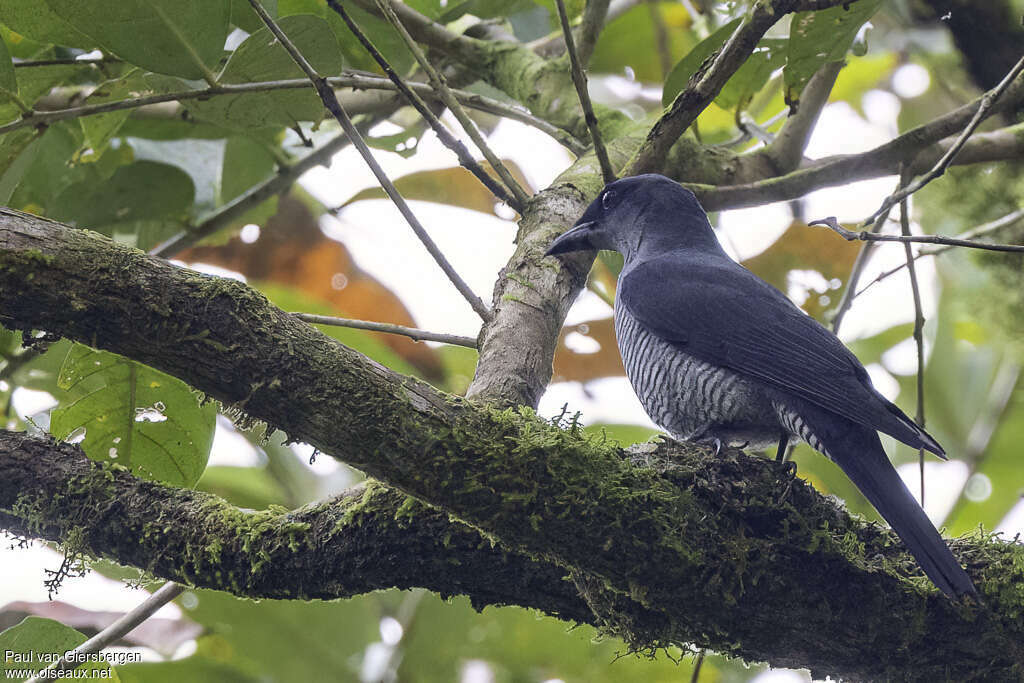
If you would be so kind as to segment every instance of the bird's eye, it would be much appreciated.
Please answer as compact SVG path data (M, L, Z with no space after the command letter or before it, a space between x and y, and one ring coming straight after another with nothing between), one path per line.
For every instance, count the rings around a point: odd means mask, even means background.
M601 201L602 207L605 211L612 209L616 201L617 193L610 190L603 193L601 197Z

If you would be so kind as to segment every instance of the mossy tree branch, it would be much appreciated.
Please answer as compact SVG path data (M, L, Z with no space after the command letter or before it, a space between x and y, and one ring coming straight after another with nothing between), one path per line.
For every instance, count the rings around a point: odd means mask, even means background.
M46 330L132 357L178 376L225 403L281 429L472 525L513 553L571 576L601 626L641 647L682 641L751 659L854 678L929 679L1012 672L1022 665L1024 549L983 538L960 542L957 547L983 595L983 606L953 605L931 587L892 534L850 517L803 483L786 480L772 463L734 453L716 459L698 449L674 451L671 462L634 463L615 447L556 428L523 410L500 411L450 396L379 366L274 307L246 285L186 271L88 232L7 210L0 213L0 318L7 327ZM24 533L49 513L75 526L88 519L72 494L84 495L82 504L110 499L110 482L123 482L147 493L147 511L162 509L173 491L150 484L130 484L126 474L106 469L95 476L69 478L64 489L44 493L22 477L13 498L0 499L5 524ZM301 517L305 512L235 520L251 539L266 524L269 559L255 568L270 574L282 555L322 552L304 545L309 522ZM179 558L184 566L212 541L208 535ZM129 561L148 568L155 559L139 555ZM187 508L208 519L202 503ZM424 549L427 563L441 550ZM550 591L565 590L561 576ZM287 571L274 581L290 581Z

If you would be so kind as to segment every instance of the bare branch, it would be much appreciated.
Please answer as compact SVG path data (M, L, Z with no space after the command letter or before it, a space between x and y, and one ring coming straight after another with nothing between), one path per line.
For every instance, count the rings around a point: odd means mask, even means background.
M416 341L433 341L475 349L477 345L476 339L463 336L432 332L420 329L394 324L343 318L323 315L304 313L291 313L297 318L308 323L361 329L406 336Z
M326 80L318 74L299 52L291 41L257 0L249 0L250 4L293 59L306 74L326 107L340 124L381 185L432 257L460 293L483 320L489 320L492 314L480 299L457 273L420 223L378 163L360 133L346 113Z
M286 191L307 171L315 167L328 162L335 154L351 142L346 134L340 134L292 165L280 168L274 176L254 186L204 218L193 228L183 231L150 250L151 255L169 258L197 243L238 219L248 211L269 198Z
M159 94L123 100L49 110L33 110L31 115L0 126L0 135L27 126L41 127L59 121L129 109L135 109L168 102L209 99L215 97L257 92L265 92L283 89L303 89L309 87L309 81L305 78L237 84L225 84L213 87ZM507 104L498 100L474 93L458 89L453 91L456 98L465 106L516 120L536 128L557 140L579 157L587 147L563 130L533 115L524 108ZM335 88L345 88L383 90L397 90L396 85L386 78L356 73L327 78L328 83ZM428 83L406 82L407 86L422 96L438 101L438 96Z
M115 643L140 625L158 610L183 592L186 587L169 581L150 595L145 601L110 624L94 636L65 654L34 677L28 679L25 683L41 683L46 680L52 680L60 677L57 672L67 673L75 670L87 661L86 655L94 654Z
M587 0L579 30L579 41L577 47L577 53L580 63L585 66L589 64L601 32L608 18L610 0ZM565 36L563 27L563 38Z
M895 235L879 234L875 232L849 230L843 227L833 215L827 218L809 222L808 225L823 225L831 229L848 241L890 242L939 244L954 247L962 247L993 251L1023 253L1024 245L998 244L934 235Z
M812 9L823 9L840 4L844 0L818 0L814 2L800 2L793 0L759 0L712 60L697 72L650 131L646 140L629 165L625 175L662 171L669 149L689 127L718 94L732 75L747 59L765 33L787 13Z
M900 163L911 163L913 168L916 161L933 153L938 157L946 149L940 141L962 130L977 112L983 97L902 134L890 141L864 153L830 157L812 162L805 167L781 176L735 185L713 185L685 184L697 194L706 209L740 208L796 198L818 188L847 184L853 181L899 173ZM974 135L952 163L971 163L1024 156L1024 124L1017 124L997 131ZM1019 101L1024 93L1024 79L1015 82L995 106L984 115L989 116ZM758 169L756 153L739 159Z
M481 168L462 142L454 137L424 102L394 70L383 55L376 48L366 35L339 3L330 0L327 5L339 15L366 50L382 69L394 86L420 114L427 122L443 144L455 153L461 165L466 168L486 186L495 196L518 212L522 213L522 202L512 195ZM439 94L433 88L432 93L436 98Z
M593 110L589 95L586 76L583 71L579 56L576 51L574 40L563 0L555 0L569 56L572 77L592 140L595 152L601 168L603 179L606 184L614 181L616 177L600 132L597 118Z
M912 335L916 346L917 371L916 376L916 407L915 422L920 428L925 429L924 360L924 351L923 328L925 322L923 312L919 284L911 244L904 241L905 257L909 275L914 309L914 322ZM901 235L906 236L911 236L908 201L906 196L900 203L900 217ZM918 456L920 484L920 503L923 507L925 503L925 452L923 448L919 448ZM904 182L909 181L909 176L904 172Z
M826 63L813 75L801 94L797 111L787 118L781 129L766 152L775 162L778 169L783 172L791 171L799 166L811 134L834 86L836 79L844 65L842 61Z
M937 162L932 169L912 183L885 199L880 208L863 222L863 226L871 224L877 216L886 211L906 197L918 191L933 180L942 175L990 110L1024 69L1024 57L1022 57L1007 74L999 84L983 96L976 112L956 141Z
M874 242L865 242L859 251L848 278L844 292L838 305L832 323L832 329L834 333L838 333L845 316L852 304L857 284L875 246ZM888 218L889 213L887 212L877 219L871 230L873 234L878 232Z
M972 239L1014 224L1024 218L1024 209L1020 209L983 225L975 227L956 236L961 239ZM906 262L883 272L857 292L854 297L859 296L876 284L907 267ZM935 249L923 249L914 256L915 261L923 257L938 255L953 249L953 246L942 246Z
M451 91L444 76L434 68L422 50L403 25L395 12L390 0L377 0L378 6L398 32L428 77L431 84L441 99L452 113L511 193L511 198L505 190L495 194L521 214L529 196L489 146L476 126L463 109ZM340 14L344 11L336 0L328 0L328 6ZM478 169L480 173L484 173L463 147L465 154ZM488 178L487 186L494 192L492 186L500 187ZM351 27L355 25L349 18L346 22ZM388 75L394 74L393 69Z

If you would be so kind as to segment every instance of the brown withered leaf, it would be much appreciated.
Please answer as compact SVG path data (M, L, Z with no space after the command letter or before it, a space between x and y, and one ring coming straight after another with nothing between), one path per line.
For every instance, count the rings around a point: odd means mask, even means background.
M497 215L495 211L495 198L481 182L467 170L460 166L416 172L395 179L394 184L405 199L428 201L474 210L493 215ZM383 199L387 197L380 187L372 187L359 192L342 204L342 208L360 200L369 199ZM503 162L512 175L528 194L533 194L533 190L518 166L513 161L505 160ZM488 162L479 162L483 169L496 178Z
M808 225L795 220L775 243L759 255L743 261L743 265L763 279L785 292L789 273L795 270L818 271L826 281L841 280L841 287L822 290L812 289L802 307L808 313L820 321L825 311L836 304L841 296L856 256L860 248L859 244L846 241L828 229ZM829 301L821 301L824 295Z
M553 364L553 381L579 381L583 382L602 377L625 375L616 341L612 317L563 327L560 333ZM573 350L566 345L566 336L574 332L588 337L600 344L600 349L593 353L581 353Z
M323 234L314 215L303 202L292 196L280 196L277 212L261 229L259 240L248 244L236 236L223 245L194 247L178 257L185 261L211 264L241 273L249 280L267 281L291 287L307 294L313 298L334 304L337 316L387 322L410 326L415 325L408 310L395 294L372 276L358 268L345 246ZM428 379L437 380L443 376L443 367L437 354L428 346L397 335L369 333L392 349L424 374Z

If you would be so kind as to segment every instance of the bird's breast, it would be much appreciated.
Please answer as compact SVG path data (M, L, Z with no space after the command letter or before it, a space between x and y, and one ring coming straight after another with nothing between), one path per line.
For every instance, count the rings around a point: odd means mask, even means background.
M615 325L617 340L625 371L641 403L652 420L676 439L693 441L717 438L731 445L747 444L754 449L778 442L780 432L778 414L755 380L746 378L728 369L705 362L687 353L685 344L675 344L656 336L622 306L615 306Z

